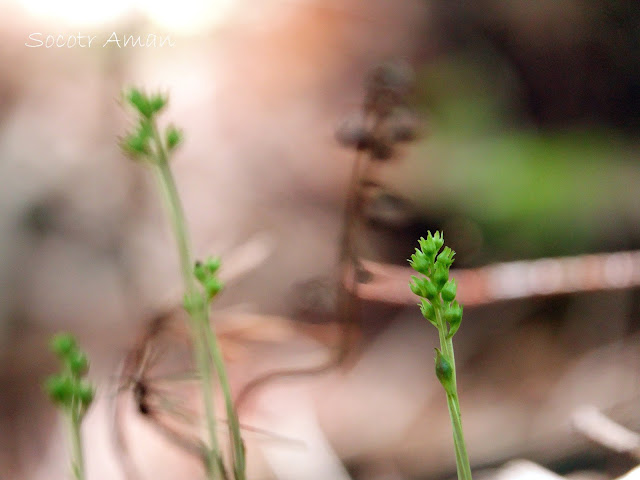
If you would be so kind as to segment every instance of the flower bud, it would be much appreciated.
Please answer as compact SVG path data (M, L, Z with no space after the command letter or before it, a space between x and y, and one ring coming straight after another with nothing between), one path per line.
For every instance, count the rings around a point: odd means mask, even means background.
M206 269L204 265L201 261L196 261L194 265L194 275L198 281L202 284L204 283L207 277L207 274Z
M435 300L437 298L438 294L438 289L436 285L432 282L430 281L425 281L424 284L425 293L424 297L431 301Z
M409 284L411 290L416 296L424 297L426 293L424 284L426 280L412 275L412 280Z
M122 148L128 153L134 156L143 155L149 153L148 143L146 139L143 138L138 135L129 135L123 139L122 144Z
M205 262L205 267L207 271L208 274L212 275L216 274L219 269L221 265L221 261L219 257L209 257Z
M148 102L152 113L157 113L161 111L166 105L168 101L168 96L160 94L155 94L149 98Z
M70 406L74 390L74 384L70 376L58 374L49 377L45 384L45 389L54 404L62 406Z
M452 365L448 358L438 349L436 347L435 368L437 377L448 395L454 395L456 390Z
M125 94L125 98L131 106L132 106L142 115L146 118L151 118L153 111L150 103L147 97L143 92L136 88L132 88Z
M442 232L438 231L436 231L432 238L433 238L433 242L436 247L436 251L440 251L440 250L444 244L444 240ZM429 236L431 236L431 234L429 231Z
M436 262L435 266L435 270L432 276L433 283L434 283L438 290L441 290L447 282L449 278L449 272L448 268L444 266L440 263Z
M451 248L447 247L445 247L440 253L437 258L436 262L441 264L448 268L451 266L454 260L453 258L455 254L455 253Z
M446 282L441 291L441 295L444 302L451 302L455 299L457 291L457 287L455 279L451 279Z
M205 281L204 286L207 296L209 300L213 299L223 288L223 283L216 277L210 277Z
M463 308L457 301L453 301L447 308L445 312L444 317L445 321L449 324L449 330L447 334L448 338L451 338L456 333L460 326L463 313Z
M95 396L95 388L89 382L83 381L77 384L76 383L75 393L78 398L79 399L84 410L86 410L90 405L92 403Z
M425 299L422 299L419 305L422 314L424 318L430 321L433 325L437 327L435 311L433 306L430 302Z
M167 128L166 135L166 141L168 150L171 151L175 149L182 141L183 137L182 132L176 128L172 126Z
M423 236L419 239L419 243L421 250L430 260L432 263L435 259L435 256L438 250L438 249L430 232L429 232L426 240Z
M431 265L427 257L424 253L417 249L416 248L416 253L412 254L410 262L411 267L418 272L428 276L430 271Z
M85 374L88 370L89 366L89 362L87 356L83 351L75 350L70 354L68 358L68 362L69 368L74 376L78 377Z
M77 349L77 344L75 338L71 334L67 333L59 333L52 338L50 342L50 349L57 355L62 358L67 358L71 353Z

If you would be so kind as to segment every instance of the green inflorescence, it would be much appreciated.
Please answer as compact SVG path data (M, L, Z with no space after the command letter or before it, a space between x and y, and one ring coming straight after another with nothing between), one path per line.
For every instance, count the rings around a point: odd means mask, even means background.
M44 387L53 403L61 409L69 420L72 445L72 470L74 477L78 480L84 480L84 464L80 432L80 425L95 397L95 387L85 378L89 368L89 361L87 355L78 346L76 340L72 335L65 333L60 333L51 338L50 347L62 363L63 367L61 372L50 376L46 381Z
M445 246L442 232L428 233L427 238L420 238L419 246L409 260L411 267L420 275L411 277L412 281L409 285L413 293L422 298L419 306L423 317L439 330L440 348L435 348L435 368L436 376L445 390L452 424L457 467L459 480L471 480L471 471L463 434L456 379L455 360L452 339L460 327L464 308L456 301L457 287L455 279L449 278L450 268L454 260L455 251Z

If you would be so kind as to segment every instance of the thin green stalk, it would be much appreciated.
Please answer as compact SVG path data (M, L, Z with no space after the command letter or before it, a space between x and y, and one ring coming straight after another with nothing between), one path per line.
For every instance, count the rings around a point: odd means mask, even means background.
M437 298L431 303L433 304L436 318L437 329L439 333L440 346L441 350L450 360L452 368L452 373L451 382L454 394L447 393L447 403L452 425L458 475L458 480L471 480L471 473L467 451L462 427L459 403L457 391L457 384L454 352L452 339L447 337L447 327L442 314L442 304Z
M74 412L69 412L68 417L70 425L70 433L72 448L72 470L76 480L84 480L85 478L84 459L81 438L80 425L81 427L81 418Z
M447 400L448 408L452 425L458 475L458 480L470 480L472 479L469 459L464 438L457 388L455 358L452 339L446 337L447 328L442 316L442 306L438 305L435 309L436 311L437 321L441 327L439 330L441 349L447 356L450 360L452 368L452 376L453 394L447 393Z
M206 338L213 363L217 373L225 402L229 434L232 444L232 455L234 467L234 478L237 480L245 480L246 463L245 458L244 444L241 436L239 420L233 403L231 390L226 371L222 354L216 337L210 329L205 329Z
M161 139L155 122L153 122L153 137L156 147L157 161L155 168L164 197L175 238L177 243L181 269L185 290L185 298L192 299L197 298L201 301L195 301L191 313L191 333L194 346L194 360L202 381L203 400L209 436L209 447L206 453L207 460L206 465L208 475L211 480L216 480L225 478L221 460L216 428L216 422L213 393L212 374L208 357L206 340L201 336L202 330L210 330L203 326L208 325L208 306L197 286L192 271L193 264L187 227L182 207L173 176L168 163L168 158Z
M158 161L156 165L156 171L159 176L159 181L165 200L165 205L167 206L169 217L177 244L180 261L180 266L184 284L187 295L198 293L192 271L193 265L191 254L190 241L182 206L175 182L170 168L168 163L168 159L155 123L154 121L153 126L153 137L157 147L157 151Z
M155 117L167 104L168 98L164 95L148 95L138 89L133 88L125 92L124 99L140 113L138 126L122 139L122 148L135 159L147 160L153 167L164 198L173 232L176 239L185 291L184 307L189 312L191 332L194 348L194 361L202 380L203 400L209 439L205 462L209 480L228 479L217 437L213 390L214 370L222 388L227 414L232 446L232 456L235 480L245 480L245 468L244 449L221 351L209 320L209 304L223 286L215 275L220 263L210 261L194 264L192 258L189 237L183 209L169 164L169 154L182 142L182 133L172 125L164 131L165 139L159 132Z
M456 449L456 463L458 471L458 476L459 480L471 480L472 478L469 459L468 456L462 426L458 395L451 395L447 394L447 399L453 430L454 442Z

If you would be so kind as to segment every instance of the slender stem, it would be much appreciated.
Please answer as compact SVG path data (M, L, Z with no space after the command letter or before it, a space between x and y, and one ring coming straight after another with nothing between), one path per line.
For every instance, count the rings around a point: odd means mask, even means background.
M216 425L211 368L207 351L207 343L202 331L208 331L208 318L207 303L198 289L192 271L193 265L188 232L182 206L172 173L169 167L167 154L157 128L154 121L153 126L153 136L156 146L157 161L155 164L160 186L163 193L173 231L177 244L186 298L193 300L200 299L193 305L194 309L191 313L191 332L194 345L194 359L202 381L203 400L209 436L209 448L207 452L206 468L209 479L214 480L225 478L224 470L220 457L220 453L216 431Z
M233 403L231 390L224 364L224 360L216 337L210 328L206 328L205 334L212 360L217 373L225 402L226 411L229 434L232 444L232 455L234 467L234 476L236 480L245 480L245 473L246 467L244 445L241 437L239 420Z
M472 478L470 465L463 433L459 403L457 393L454 395L447 395L447 403L448 403L453 430L454 442L456 449L456 462L458 470L458 476L459 480L471 480Z
M191 256L190 242L182 205L172 173L168 163L167 154L162 145L163 144L154 122L153 129L155 142L158 146L157 151L158 161L156 165L156 171L159 176L159 182L163 193L171 224L177 244L180 261L180 266L184 284L187 295L191 294L198 293L194 277L192 272L193 264Z
M453 394L447 393L447 403L452 426L458 476L458 480L472 480L471 470L463 432L460 409L457 390L455 359L452 339L447 337L447 327L446 322L443 317L443 307L439 299L435 299L433 303L439 335L441 350L451 364L452 370L452 374Z
M226 478L219 448L219 444L216 431L217 427L217 422L215 414L211 366L208 358L206 341L204 332L208 330L202 320L204 315L206 319L206 312L195 312L191 322L192 338L194 345L194 353L201 378L206 419L210 443L207 452L207 469L212 478Z
M81 438L80 425L81 427L81 419L77 413L72 410L68 415L70 426L70 434L72 446L72 470L76 480L84 480L85 476L84 467L84 459Z
M455 428L452 428L453 435L455 455L457 475L459 480L463 480L462 474L463 468L461 464L461 460L462 456L460 445L456 433ZM447 394L447 404L452 424L453 426L453 419L455 415L455 406L453 405L453 401L452 396Z

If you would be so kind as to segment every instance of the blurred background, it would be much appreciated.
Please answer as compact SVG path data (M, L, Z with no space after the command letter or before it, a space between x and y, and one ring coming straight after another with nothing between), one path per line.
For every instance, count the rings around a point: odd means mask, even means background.
M640 167L638 159L640 116L640 5L634 0L447 1L187 0L176 3L4 0L0 5L0 311L0 471L9 479L65 478L67 470L63 428L41 389L42 380L58 366L45 345L52 332L72 330L89 352L100 395L85 424L89 479L124 478L110 434L118 365L153 314L180 299L177 257L149 171L122 156L117 144L130 122L119 100L122 87L133 84L170 92L169 120L184 129L186 141L173 164L198 255L220 254L228 271L228 285L218 304L233 380L239 387L270 368L320 364L337 341L332 302L340 226L354 154L335 141L335 129L362 107L366 73L381 62L403 62L416 72L411 105L420 118L420 138L397 148L392 159L376 166L376 184L359 237L360 253L367 260L405 266L419 236L440 228L457 255L455 268L473 269L499 262L640 249ZM469 452L477 478L498 478L505 463L521 457L573 478L614 479L637 464L637 454L615 452L584 436L573 423L580 406L591 405L622 426L640 432L640 296L635 281L623 288L469 305L456 340L462 407ZM437 335L415 308L379 299L368 299L350 362L322 375L277 380L256 391L247 405L246 421L289 438L248 440L251 478L412 480L455 478L455 464L445 399L432 371ZM129 447L143 478L199 478L198 466L131 415L138 424ZM107 41L114 34L158 38L157 46L123 47ZM63 35L63 47L27 47L36 38ZM80 35L96 37L91 47L80 47ZM173 46L159 44L169 35Z

